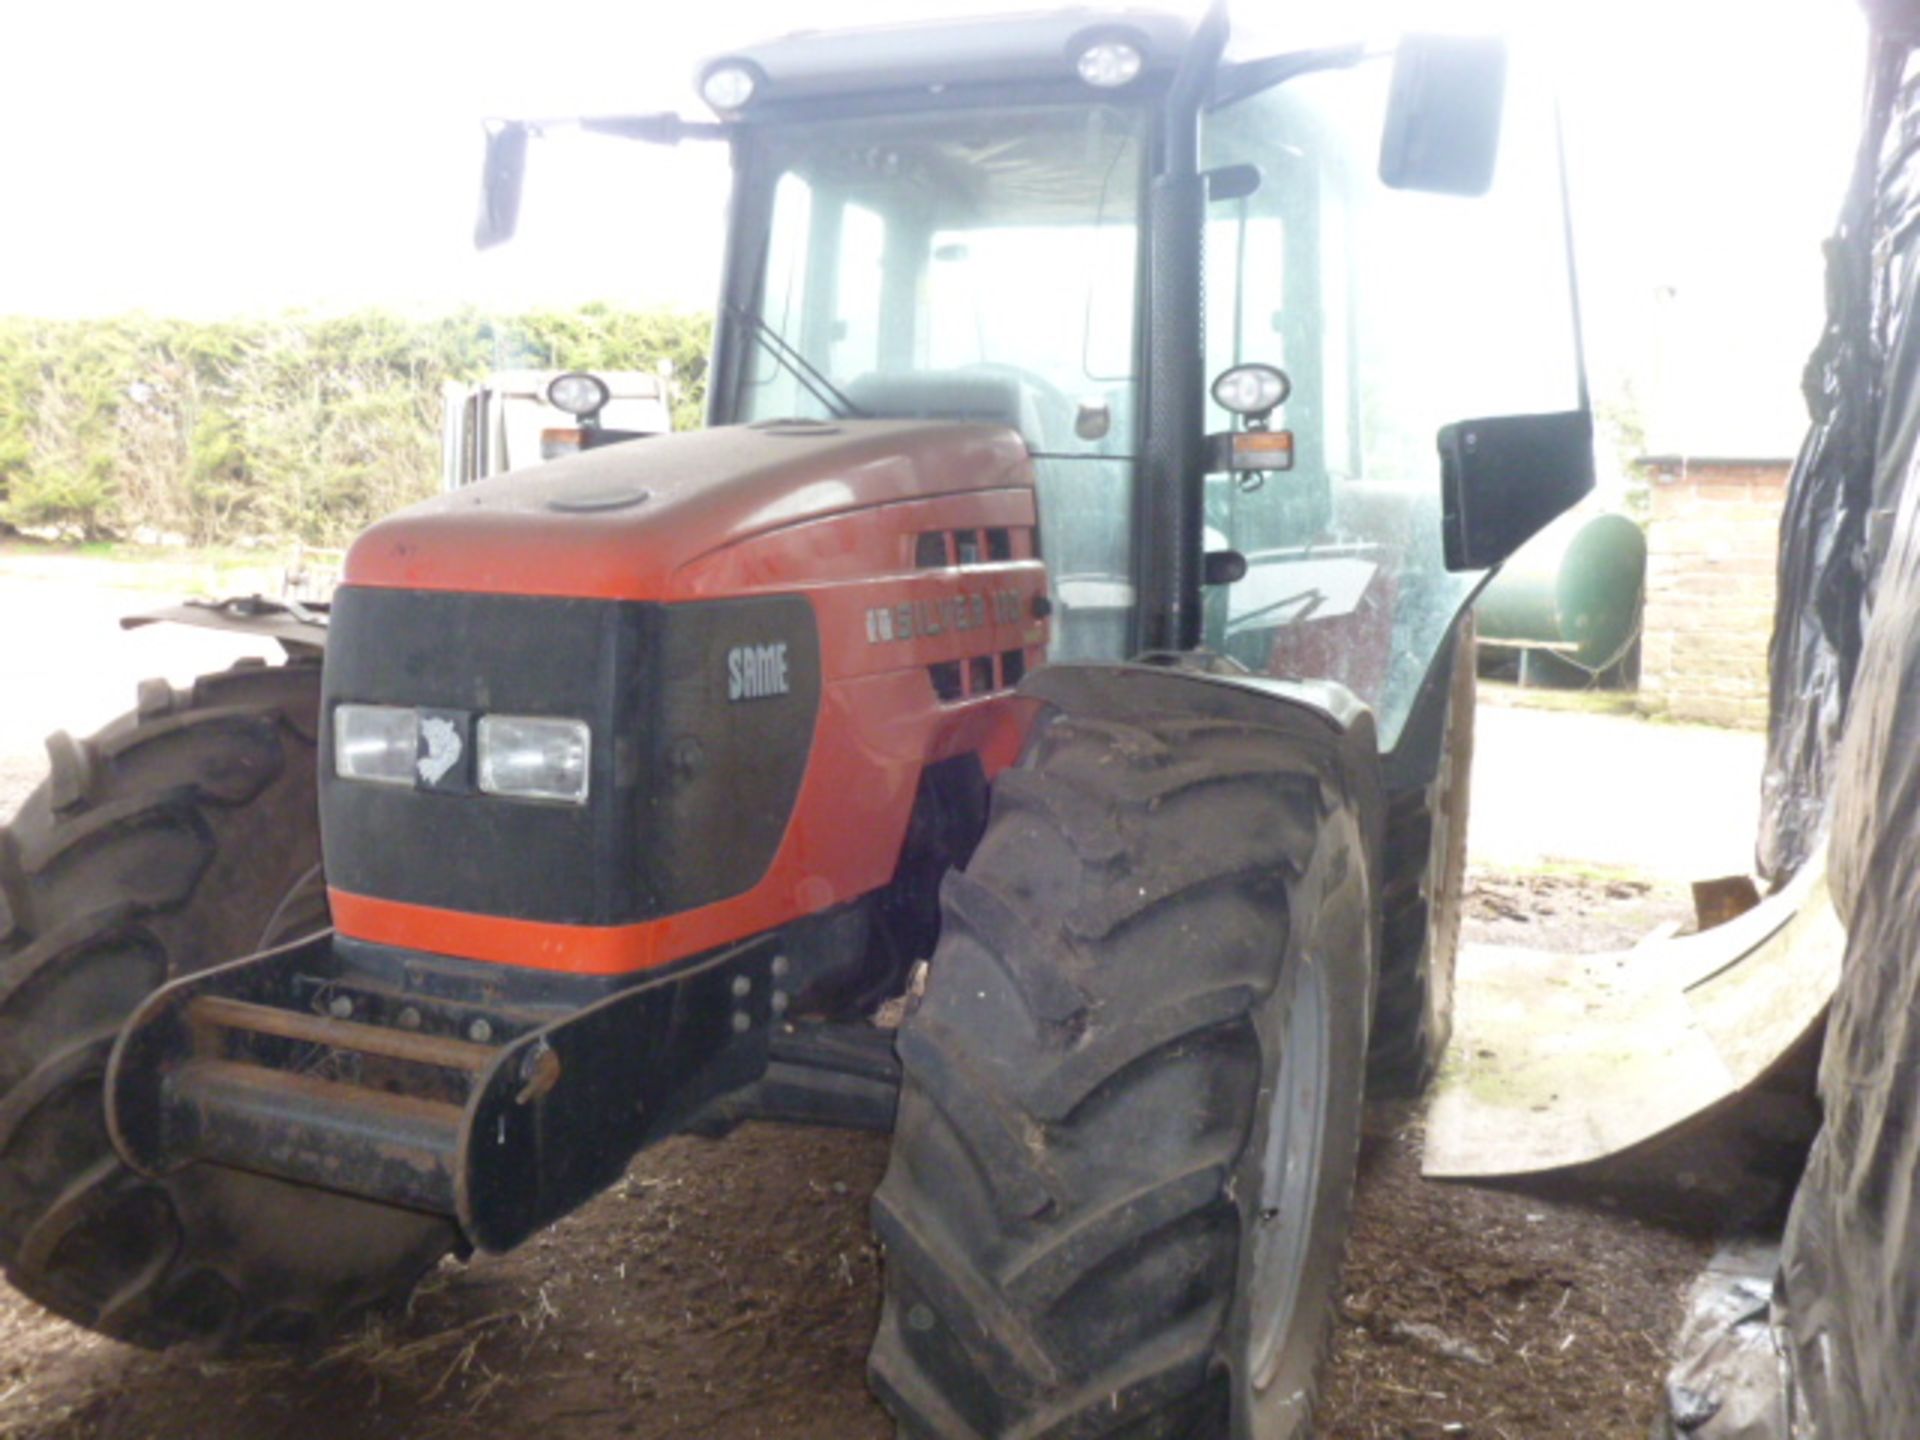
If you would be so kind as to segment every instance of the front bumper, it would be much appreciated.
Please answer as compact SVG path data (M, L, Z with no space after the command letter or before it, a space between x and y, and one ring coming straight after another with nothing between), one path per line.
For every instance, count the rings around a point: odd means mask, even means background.
M133 1169L156 1178L197 1162L217 1163L453 1218L479 1249L506 1251L616 1180L639 1148L674 1131L715 1098L753 1083L765 1072L775 984L775 940L768 936L701 956L624 985L388 949L323 934L184 978L157 991L131 1017L117 1041L107 1075L108 1124L118 1149Z

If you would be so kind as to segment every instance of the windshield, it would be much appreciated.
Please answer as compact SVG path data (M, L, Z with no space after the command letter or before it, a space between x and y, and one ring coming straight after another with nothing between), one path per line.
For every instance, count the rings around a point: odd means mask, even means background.
M1042 540L1060 609L1053 654L1117 655L1126 643L1136 389L1135 301L1145 113L1129 107L1073 105L941 112L793 125L766 137L772 204L752 358L743 369L736 413L742 421L847 415L972 419L1005 424L1019 431L1035 456L1041 499Z

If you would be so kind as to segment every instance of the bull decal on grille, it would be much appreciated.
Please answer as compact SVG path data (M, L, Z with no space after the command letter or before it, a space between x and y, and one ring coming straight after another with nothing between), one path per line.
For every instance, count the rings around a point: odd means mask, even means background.
M416 767L422 781L429 786L438 785L460 760L463 748L458 726L451 720L443 717L427 716L420 721L419 737L425 752L417 758Z

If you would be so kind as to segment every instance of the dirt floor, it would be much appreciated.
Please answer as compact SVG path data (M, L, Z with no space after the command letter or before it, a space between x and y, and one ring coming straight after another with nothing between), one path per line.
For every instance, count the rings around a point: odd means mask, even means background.
M1694 1222L1671 1229L1639 1217L1608 1195L1568 1198L1427 1182L1419 1175L1419 1107L1377 1104L1369 1111L1341 1311L1321 1408L1321 1433L1332 1440L1424 1440L1455 1436L1505 1440L1645 1440L1657 1410L1657 1391L1685 1289L1709 1252L1709 1233ZM1642 881L1474 871L1470 874L1466 940L1582 952L1624 947L1658 926L1687 921L1690 901L1683 886Z
M866 1201L884 1166L885 1141L864 1135L750 1125L725 1142L679 1140L642 1157L617 1189L513 1255L442 1268L403 1312L315 1352L222 1358L147 1354L84 1334L0 1290L0 1436L122 1440L235 1440L322 1432L333 1439L488 1436L544 1427L573 1438L883 1440L893 1432L862 1383L865 1350L878 1305L879 1260L866 1223ZM1524 1440L1642 1440L1683 1290L1704 1259L1704 1239L1652 1226L1618 1209L1424 1182L1419 1176L1417 1111L1402 1104L1370 1112L1353 1241L1324 1396L1321 1433L1331 1440L1411 1440L1455 1436ZM1560 877L1476 874L1468 932L1473 940L1610 948L1685 910L1678 887Z

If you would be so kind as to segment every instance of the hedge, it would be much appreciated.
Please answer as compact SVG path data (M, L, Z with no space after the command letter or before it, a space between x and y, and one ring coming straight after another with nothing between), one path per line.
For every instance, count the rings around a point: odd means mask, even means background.
M295 313L259 319L206 323L136 314L92 321L0 317L0 522L82 536L183 539L192 545L297 539L320 545L341 543L375 518L431 492L437 483L442 385L506 368L654 369L662 359L673 364L676 427L700 424L710 323L704 316L596 306L486 318L473 311L418 319L375 309L330 316Z

